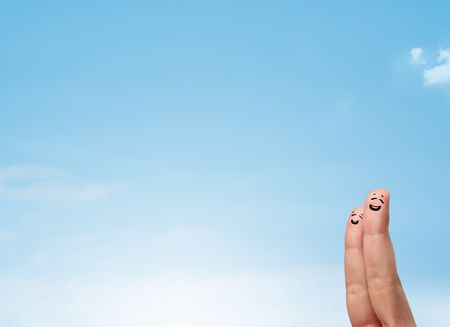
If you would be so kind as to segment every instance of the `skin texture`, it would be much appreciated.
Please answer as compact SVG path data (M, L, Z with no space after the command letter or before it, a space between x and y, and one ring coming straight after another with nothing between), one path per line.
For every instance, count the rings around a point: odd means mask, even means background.
M397 273L394 249L389 234L389 207L390 195L388 191L383 189L375 189L366 196L364 206L355 208L350 214L348 219L345 240L345 268L347 309L352 326L357 327L381 326L390 327L416 327L412 312Z

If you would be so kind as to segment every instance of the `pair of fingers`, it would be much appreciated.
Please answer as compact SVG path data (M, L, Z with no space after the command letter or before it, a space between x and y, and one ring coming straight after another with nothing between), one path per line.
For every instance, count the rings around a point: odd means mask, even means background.
M346 296L347 307L352 326L360 327L365 326L393 326L405 327L416 326L413 316L396 270L395 254L388 230L389 220L389 206L390 196L388 191L383 189L376 189L368 194L363 207L355 208L350 215L347 225L345 240L345 262Z

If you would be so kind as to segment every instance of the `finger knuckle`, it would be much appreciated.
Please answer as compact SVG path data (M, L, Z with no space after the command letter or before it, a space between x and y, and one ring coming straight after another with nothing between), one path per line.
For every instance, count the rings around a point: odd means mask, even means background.
M402 287L400 280L398 277L375 277L368 279L368 288L370 292L380 292L394 288L401 287Z

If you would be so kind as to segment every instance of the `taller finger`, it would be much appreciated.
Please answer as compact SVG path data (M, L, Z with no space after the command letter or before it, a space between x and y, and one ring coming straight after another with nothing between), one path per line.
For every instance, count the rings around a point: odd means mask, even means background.
M395 255L388 228L389 224L389 207L390 195L388 191L383 189L376 189L369 193L366 199L364 208L363 243L365 269L369 294L373 308L378 318L384 326L400 326L404 327L415 326L415 322L401 283L397 273Z

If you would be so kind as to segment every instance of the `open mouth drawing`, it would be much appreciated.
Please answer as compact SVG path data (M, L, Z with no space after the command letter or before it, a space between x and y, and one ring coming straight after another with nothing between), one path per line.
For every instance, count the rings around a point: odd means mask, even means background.
M358 224L360 220L355 220L351 219L351 223L355 225L356 225ZM356 215L357 214L353 213L352 212L351 217L356 216ZM361 220L363 217L361 213L360 215L358 215Z
M369 208L373 211L377 211L381 209L381 206L375 206L371 204L369 204Z
M382 194L380 194L380 197L376 197L376 193L373 194L375 197L370 198L371 202L377 200L382 204L384 204L384 200L381 198L384 198L384 195ZM371 203L369 205L369 209L371 209L373 211L379 211L381 209L381 205L375 205Z

